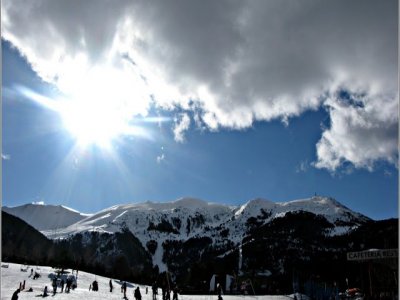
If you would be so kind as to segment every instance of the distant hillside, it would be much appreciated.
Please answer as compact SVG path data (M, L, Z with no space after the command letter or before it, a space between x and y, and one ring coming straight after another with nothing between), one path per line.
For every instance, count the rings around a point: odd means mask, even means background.
M53 246L53 242L24 221L19 218L2 211L2 258L8 260L24 263L26 262L33 263L46 262L51 258L49 255Z
M83 214L69 208L59 205L24 204L25 205L14 207L8 207L6 206L2 207L2 210L10 214L18 217L22 219L26 222L34 227L38 230L55 230L59 228L63 228L75 223L83 219L89 215Z

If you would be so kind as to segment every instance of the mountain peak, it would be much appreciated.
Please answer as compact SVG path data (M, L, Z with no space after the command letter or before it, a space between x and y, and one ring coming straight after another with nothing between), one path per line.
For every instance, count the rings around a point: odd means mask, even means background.
M22 219L32 226L39 230L51 230L66 227L79 221L83 219L89 215L85 214L82 214L77 211L61 205L49 205L33 203L15 207L2 207L2 211L3 210L8 213L18 217Z

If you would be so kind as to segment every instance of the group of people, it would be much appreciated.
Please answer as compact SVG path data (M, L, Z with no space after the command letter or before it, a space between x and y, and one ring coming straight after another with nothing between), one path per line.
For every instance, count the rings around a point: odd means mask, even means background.
M18 298L18 294L23 290L25 290L25 279L24 281L19 283L19 288L16 290L14 292L11 299L13 300L17 300ZM26 291L31 292L34 290L31 288L30 288Z
M121 285L121 293L123 293L123 299L128 299L127 296L127 283L125 280ZM138 286L134 291L134 296L135 300L141 300L142 298L141 294L140 289ZM94 291L98 291L98 283L95 279L90 285L89 288L89 292L90 290ZM109 281L109 288L110 292L113 292L114 287L111 278ZM146 294L147 292L147 287L146 289Z
M175 284L174 288L170 289L170 286L166 284L162 284L161 291L162 289L162 300L171 300L171 291L173 295L172 297L172 300L178 300L178 288ZM157 299L158 289L157 283L155 281L152 286L152 299L155 300Z
M98 283L95 279L89 287L89 291L92 290L94 291L98 291Z
M40 274L37 272L35 270L35 273L32 267L30 275L28 277L30 278L31 276L33 280L34 278L34 280L40 277Z
M64 278L61 278L59 285L61 289L61 293L64 292L64 285L65 287L65 293L69 293L71 288L74 290L77 286L76 279L75 281L73 277L67 277L67 278L64 282ZM55 295L57 291L58 283L58 277L54 277L52 281L53 293L53 295Z
M25 290L26 280L22 280L24 281L19 283L19 288L16 289L12 295L12 300L16 300L20 297L18 295L21 291ZM40 274L36 273L38 272L33 273L33 269L31 269L31 272L28 278L36 279L40 277ZM31 286L30 288L25 291L29 292L33 292L33 290ZM21 267L21 271L26 272L28 267L26 269L22 269Z
M142 298L141 293L139 287L137 287L134 291L134 296L135 300L141 300ZM127 285L126 281L124 281L121 286L121 292L125 293L124 294L124 299L128 299L126 295L127 287ZM110 293L112 290L112 282L110 278Z
M71 288L73 289L77 287L76 279L72 276L64 277L59 273L53 276L52 280L51 285L53 289L53 297L57 292L57 288L60 287L62 292L63 294L65 286L65 293L69 293ZM172 300L178 300L178 289L176 285L171 289L169 285L165 283L161 285L162 295L162 300L171 300L171 292L172 294ZM18 289L14 292L12 296L12 300L17 300L19 292L25 289L25 279L22 284L21 281ZM127 296L127 283L125 280L121 285L121 290L124 299L128 299ZM141 292L139 287L134 288L134 300L141 300L142 298ZM153 300L157 299L158 289L157 283L155 281L152 286ZM98 282L95 280L89 285L89 290L95 291L99 290ZM31 269L31 274L30 272L29 278L36 279L40 277L40 274ZM49 296L48 286L45 286L42 294L38 295L44 297ZM113 282L110 278L109 283L110 292L113 292L114 287ZM148 289L146 286L146 294L148 293ZM78 271L76 271L77 276Z

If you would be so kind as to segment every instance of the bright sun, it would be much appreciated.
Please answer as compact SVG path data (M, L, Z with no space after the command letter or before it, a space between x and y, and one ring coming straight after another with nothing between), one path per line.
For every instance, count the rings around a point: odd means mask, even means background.
M122 135L133 135L137 134L138 128L131 125L134 116L140 115L144 116L147 112L148 104L148 93L142 89L143 84L136 82L132 77L115 70L114 69L95 69L84 77L78 84L75 79L70 86L72 91L59 110L61 116L65 127L76 139L78 144L82 147L86 147L90 145L95 145L102 148L108 148L112 145L113 140Z
M76 101L76 103L72 103L61 112L62 119L67 130L76 138L79 145L85 147L92 144L105 148L110 146L112 140L126 131L128 124L123 115L123 113L111 105L113 103L100 101Z
M107 149L111 148L114 141L123 136L137 136L148 139L153 139L150 131L143 127L136 125L140 122L161 122L170 120L162 117L149 118L148 113L151 106L154 89L140 74L136 74L126 65L121 65L117 68L106 65L79 69L80 64L72 63L58 79L57 84L63 96L56 99L52 99L21 86L18 87L19 91L29 99L48 109L55 111L60 115L64 127L76 140L77 145L83 148L91 146ZM158 86L158 92L166 90Z

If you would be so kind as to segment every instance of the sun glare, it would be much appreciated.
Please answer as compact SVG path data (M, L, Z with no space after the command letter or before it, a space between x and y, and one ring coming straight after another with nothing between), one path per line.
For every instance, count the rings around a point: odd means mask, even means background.
M94 144L101 147L109 147L113 139L124 132L127 122L119 112L108 103L100 101L93 103L93 101L81 101L70 105L61 112L63 120L65 126L77 140L80 146L87 146L91 144Z
M18 86L19 92L29 99L46 108L56 112L60 115L64 128L75 138L77 146L84 148L91 146L107 149L111 148L115 140L123 136L133 136L153 140L152 135L145 125L139 126L139 124L168 122L169 118L148 116L155 90L163 91L162 86L150 84L148 78L143 78L140 72L136 72L129 63L123 60L117 67L111 64L89 68L80 60L71 63L64 69L63 76L58 77L57 86L63 95L55 99L39 94L23 86Z
M112 145L113 140L122 135L134 135L138 132L138 128L131 125L134 117L140 115L144 116L147 112L149 101L148 94L143 89L143 83L135 81L131 76L127 76L119 70L114 70L110 68L97 68L88 74L84 79L80 78L80 82L69 82L71 92L69 97L63 102L63 106L59 111L66 129L77 139L77 143L82 147L86 147L90 145L94 145L104 148L108 148Z

